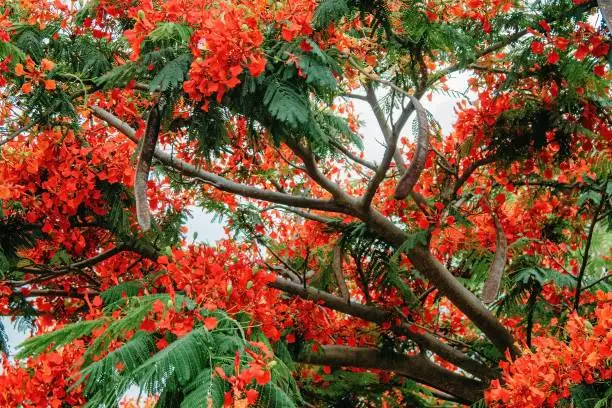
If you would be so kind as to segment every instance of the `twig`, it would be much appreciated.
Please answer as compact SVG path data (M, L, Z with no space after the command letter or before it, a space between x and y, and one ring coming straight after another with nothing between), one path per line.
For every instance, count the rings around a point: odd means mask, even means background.
M579 313L578 307L579 307L581 291L582 289L582 280L584 276L585 271L589 261L589 251L591 246L593 235L599 214L603 208L607 197L605 192L602 193L600 202L594 213L589 229L584 253L580 270L577 278L577 282L576 293L574 303L574 310Z

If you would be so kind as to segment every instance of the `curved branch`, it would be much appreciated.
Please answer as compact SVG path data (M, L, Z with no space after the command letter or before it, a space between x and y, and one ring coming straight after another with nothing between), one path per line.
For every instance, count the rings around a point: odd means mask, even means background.
M574 302L574 310L578 311L580 303L580 299L582 288L582 282L589 260L589 253L592 242L593 235L598 219L599 214L603 208L606 202L606 193L604 192L601 196L600 203L596 209L590 224L586 243L580 270L577 279L577 284L575 297Z
M367 168L375 171L377 168L376 164L363 159L354 154L347 149L339 143L331 140L330 144L343 154L348 158L357 163Z
M598 6L605 21L608 29L608 32L612 34L612 26L611 28L612 20L612 5L609 0L597 0Z
M423 355L407 356L402 354L385 352L374 348L364 348L333 345L321 346L319 353L305 352L299 354L297 360L307 364L370 368L392 371L421 383L428 385L446 393L459 397L463 402L471 403L481 398L486 385L482 382L460 375L437 365Z
M322 305L331 309L377 324L394 321L394 315L390 312L382 310L376 307L353 302L347 303L344 299L312 287L292 282L282 278L278 277L267 286L310 300L316 303L323 302ZM411 339L421 347L430 351L470 373L482 379L488 379L496 376L492 370L458 350L439 340L431 334L413 330L412 325L402 322L393 329Z
M323 174L317 165L315 158L311 150L303 145L298 141L287 138L284 142L292 151L296 155L303 161L306 173L318 184L327 191L332 194L336 203L340 203L344 209L345 213L350 206L348 204L354 201L339 185L328 178Z
M488 275L483 288L482 295L482 299L485 304L488 304L493 302L497 296L503 274L506 261L507 249L507 239L503 227L496 214L492 211L491 215L495 225L496 233L496 248L493 260L489 268Z
M11 141L20 135L20 134L29 130L39 123L35 122L37 121L33 121L28 124L16 130L6 137L4 140L0 141L0 146L2 146Z
M369 182L361 202L362 208L369 208L372 201L380 184L384 178L386 173L390 166L397 148L398 132L391 132L391 137L387 141L387 146L381 162L376 170L374 175Z
M339 242L334 246L333 253L332 268L341 294L345 301L348 302L350 301L350 296L349 292L342 269L343 269L343 259L344 255L342 247Z
M302 197L258 188L234 182L230 180L199 168L191 164L175 158L170 154L156 147L153 156L163 164L180 172L186 176L201 180L203 182L211 185L222 191L236 194L245 197L277 203L295 207L334 212L345 213L345 208L330 200L313 199L308 197ZM93 106L91 109L94 115L114 127L134 142L137 143L136 131L125 122L115 116L111 113L97 106Z
M495 162L498 159L494 156L489 156L478 160L471 164L457 180L454 184L452 194L453 198L473 173L475 171L481 166Z
M398 200L404 199L409 195L419 178L424 168L429 148L429 125L427 116L425 110L417 99L413 96L409 96L411 103L416 111L419 129L417 139L417 145L414 157L408 169L401 178L397 185L394 196Z
M138 157L134 182L134 192L136 207L136 214L139 225L145 231L149 230L151 226L151 218L149 206L147 198L147 186L150 169L158 138L160 129L161 119L161 115L158 102L150 110L145 133L140 152Z

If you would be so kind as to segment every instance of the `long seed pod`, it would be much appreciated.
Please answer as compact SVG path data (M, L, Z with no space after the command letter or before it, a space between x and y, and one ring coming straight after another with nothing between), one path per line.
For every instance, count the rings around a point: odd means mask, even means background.
M418 128L418 132L415 155L409 167L399 181L395 191L394 197L398 200L405 199L410 193L417 182L424 168L429 148L429 123L425 110L416 97L410 96L411 102L415 108L417 114Z
M138 223L145 232L151 228L151 218L147 195L147 184L153 156L156 146L160 129L161 115L158 102L150 110L144 137L137 161L134 185L134 193L136 205L136 212Z
M491 213L496 229L496 248L493 260L489 268L487 280L485 281L482 293L482 299L484 303L488 304L493 302L497 296L500 286L506 261L507 249L507 239L501 223L496 215Z
M612 5L609 0L598 0L597 2L602 15L606 23L607 29L608 27L608 32L612 34Z
M339 288L342 296L345 301L349 303L350 297L348 289L342 270L343 268L343 259L344 255L342 250L341 245L337 244L334 248L333 253L333 257L332 268Z

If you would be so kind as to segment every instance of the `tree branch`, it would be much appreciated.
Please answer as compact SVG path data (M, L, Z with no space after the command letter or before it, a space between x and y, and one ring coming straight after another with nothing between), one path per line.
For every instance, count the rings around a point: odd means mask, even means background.
M482 295L482 299L485 304L488 304L493 302L497 296L503 274L506 261L507 251L507 241L505 233L497 215L493 212L491 212L491 216L494 222L496 233L496 248L493 259L489 268L488 275L483 288Z
M134 194L136 206L136 214L138 222L143 231L148 231L151 227L151 216L147 196L149 173L160 130L161 120L161 115L159 105L159 101L150 109L144 136L136 165L136 169L134 183Z
M589 253L592 242L593 235L599 214L603 208L606 201L606 193L604 192L601 196L600 202L594 213L589 229L583 257L579 273L577 277L577 281L576 292L574 302L574 310L579 312L578 308L580 303L580 299L582 287L582 282L589 260Z
M377 168L376 164L363 159L354 154L347 149L339 143L335 142L336 141L331 141L331 145L334 147L348 158L357 163L367 168L375 171Z
M297 360L302 363L320 365L342 366L351 367L380 369L394 372L458 397L465 403L472 403L481 398L486 384L458 374L437 365L423 355L407 356L399 353L385 352L372 348L363 348L332 345L321 346L319 353L309 352L303 352L299 354Z
M395 316L390 312L379 309L375 307L354 302L347 303L344 299L310 286L304 286L279 277L275 281L270 283L269 286L287 293L311 300L316 303L322 302L325 307L368 321L379 324L395 320ZM393 329L410 338L421 347L430 351L470 373L480 378L485 379L493 378L495 374L492 370L463 353L447 344L442 342L430 334L412 330L412 325L401 322Z
M418 133L416 150L410 166L398 182L395 192L395 199L404 199L409 195L419 178L425 166L426 159L429 151L429 124L426 112L418 100L414 96L409 96L411 103L416 111L419 129Z
M175 158L170 154L156 147L153 156L163 164L176 170L189 177L201 180L203 182L209 184L222 191L236 194L245 197L267 201L302 208L308 208L318 210L343 213L346 209L331 200L323 200L306 197L295 196L283 193L258 188L234 182L230 180L199 168L191 164ZM93 106L91 109L94 115L114 127L134 142L138 142L135 130L126 123L109 112L97 106Z
M287 138L284 142L293 152L297 156L303 161L307 174L318 184L334 196L334 202L340 205L344 210L344 212L348 214L349 203L351 203L355 200L347 194L338 184L333 182L322 173L318 167L313 154L311 150L305 147L295 140Z

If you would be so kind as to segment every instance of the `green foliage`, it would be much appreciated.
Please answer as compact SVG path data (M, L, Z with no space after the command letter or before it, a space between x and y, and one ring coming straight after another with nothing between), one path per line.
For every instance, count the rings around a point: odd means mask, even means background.
M332 373L324 375L322 379L330 385L323 387L315 384L311 387L308 387L308 390L319 395L325 399L338 399L346 394L378 384L380 382L378 375L372 373L362 372L355 372L340 370L334 370Z
M268 84L263 101L271 115L278 120L285 123L291 127L296 128L307 123L310 116L309 104L307 98L290 84L276 80L272 80Z
M19 347L17 358L23 358L41 353L45 351L51 346L56 348L70 343L74 340L86 336L90 335L93 330L108 322L107 318L101 318L94 320L88 320L70 324L51 332L26 339Z
M313 27L317 30L322 30L327 28L330 24L339 22L350 11L346 0L322 0L316 8L313 20Z
M284 392L281 388L276 385L272 383L269 383L257 388L260 394L257 402L256 407L261 408L272 408L279 407L296 408L297 406L292 398Z
M223 148L229 141L228 128L227 129L228 113L220 106L211 102L208 112L196 107L191 116L187 131L190 139L198 142L198 149L201 155L210 160L216 155L224 151Z
M103 309L106 316L96 320L73 323L53 332L28 339L20 347L19 358L35 355L67 344L78 338L90 336L93 330L104 326L103 332L89 342L81 369L81 375L72 387L83 383L88 407L114 407L130 387L136 386L143 395L161 395L156 407L164 408L200 406L204 403L216 408L222 408L224 395L230 386L214 371L218 366L228 375L233 375L235 355L239 354L242 368L253 358L245 350L252 347L246 340L244 330L250 319L246 316L237 316L241 323L219 310L212 312L199 310L203 317L214 316L217 320L217 327L210 332L198 320L190 332L180 338L168 332L163 338L169 344L159 351L156 343L162 339L160 334L140 330L141 323L151 310L154 302L161 301L166 308L184 312L188 310L194 311L195 303L178 293L173 300L168 294L140 296L122 296L118 298L118 294L137 291L137 284L129 282L102 294L102 298L108 303ZM286 364L281 360L276 360L271 366L272 382L258 388L261 396L259 403L262 407L274 406L293 407L301 398L297 387ZM118 342L123 344L108 353L107 347L112 342ZM259 334L259 340L268 341ZM117 317L117 310L122 316Z
M0 59L4 59L10 55L15 63L24 62L26 58L26 53L16 45L10 42L0 42Z
M75 54L71 60L78 63L80 65L76 69L77 71L82 73L86 78L96 78L111 70L111 64L107 55L99 49L97 44L88 37L78 37L77 43L73 49Z
M35 62L39 62L44 57L43 38L42 33L38 30L32 27L23 26L15 39L14 38L13 44L21 50L23 54L30 56Z
M103 75L93 80L97 86L103 89L109 89L117 87L122 87L124 86L138 75L144 71L141 65L133 62L127 62L124 64L116 67L107 72Z
M173 60L167 63L157 74L151 81L149 85L150 90L155 91L157 90L162 91L166 91L170 89L178 89L186 77L192 58L191 54L181 54Z
M109 288L100 294L104 304L108 307L118 302L122 301L125 296L130 297L136 296L143 285L141 281L136 280L132 281L128 281L120 283Z
M150 32L147 38L150 41L157 44L172 42L176 42L189 43L192 33L192 29L186 25L172 22L164 22L159 24L154 30Z
M204 403L212 402L212 407L223 407L224 395L229 387L223 380L214 373L212 369L208 368L201 371L194 380L189 383L185 388L186 395L181 404L181 408L199 408Z
M609 382L594 382L596 383L588 384L584 383L571 386L570 389L571 398L561 401L558 406L563 407L588 408L605 408L612 399L612 389Z
M17 255L19 250L31 248L35 245L37 239L43 236L39 226L25 224L18 216L12 215L12 216L0 218L0 277L3 277L21 258Z

